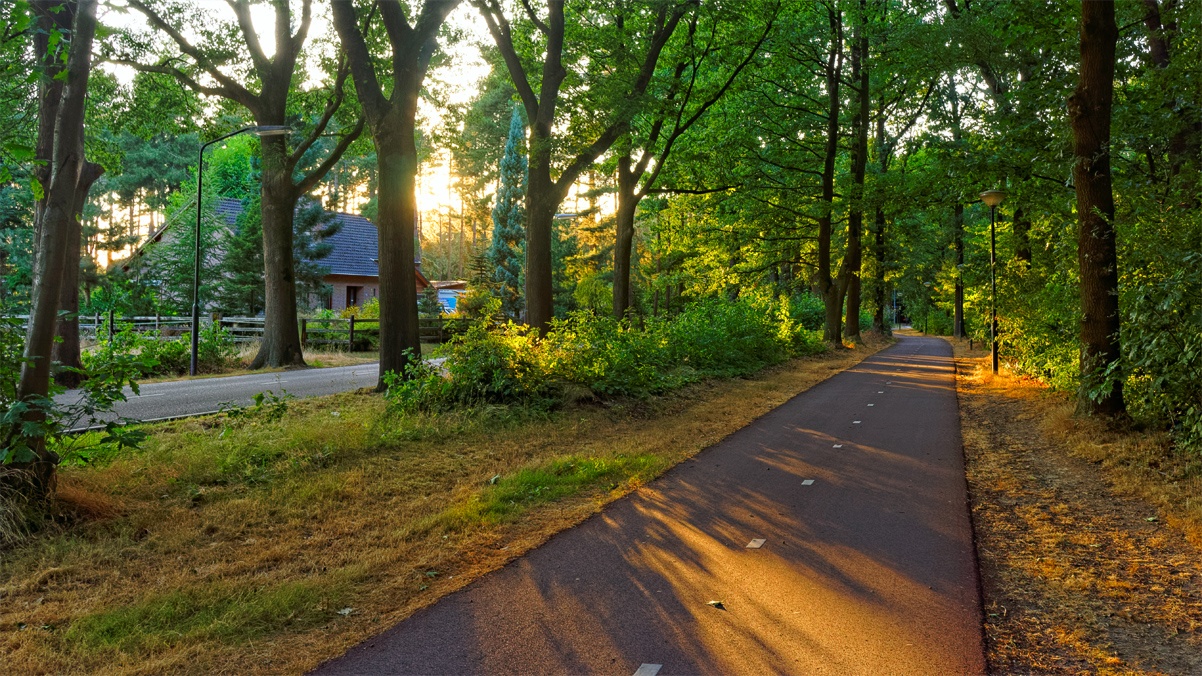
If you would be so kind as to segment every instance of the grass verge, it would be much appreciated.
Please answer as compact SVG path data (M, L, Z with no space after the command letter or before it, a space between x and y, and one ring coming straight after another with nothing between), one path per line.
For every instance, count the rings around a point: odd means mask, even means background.
M1072 399L1025 378L990 372L987 352L966 350L966 345L955 341L961 420L984 598L987 657L992 673L1202 673L1202 513L1198 510L1201 467L1197 459L1173 453L1166 433L1112 430L1098 422L1074 417Z
M581 404L553 412L495 406L442 414L393 415L377 395L353 394L290 402L263 415L193 419L155 425L143 451L62 471L63 496L83 514L102 515L39 536L0 555L0 646L6 670L24 673L100 671L115 673L301 673L525 552L820 381L862 360L881 345L790 361L751 378L704 382L652 400Z

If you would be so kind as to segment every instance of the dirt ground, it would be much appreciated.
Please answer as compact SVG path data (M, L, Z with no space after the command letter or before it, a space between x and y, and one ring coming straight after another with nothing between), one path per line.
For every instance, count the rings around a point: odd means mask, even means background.
M1026 378L990 374L986 352L969 352L964 344L956 345L959 396L970 492L983 587L987 657L992 674L1031 673L1202 674L1202 550L1196 461L1174 458L1165 435L1111 431L1098 424L1073 418L1071 401Z

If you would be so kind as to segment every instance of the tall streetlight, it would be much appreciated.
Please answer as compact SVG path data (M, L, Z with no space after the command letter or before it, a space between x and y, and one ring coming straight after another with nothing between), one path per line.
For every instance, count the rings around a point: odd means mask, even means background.
M995 262L996 254L996 208L1006 196L1006 192L999 190L988 190L980 194L981 199L991 209L991 237L990 260L991 284L991 331L992 353L992 370L994 374L998 374L999 362L999 351L997 335L998 329L996 302L997 291Z
M194 265L191 346L191 352L189 374L195 376L198 372L199 334L200 306L199 295L202 254L201 249L201 231L203 195L203 167L205 150L211 145L243 133L252 133L260 137L278 136L287 134L291 131L288 126L270 125L268 126L248 126L202 144L199 151L197 197L196 203L197 215L195 230Z

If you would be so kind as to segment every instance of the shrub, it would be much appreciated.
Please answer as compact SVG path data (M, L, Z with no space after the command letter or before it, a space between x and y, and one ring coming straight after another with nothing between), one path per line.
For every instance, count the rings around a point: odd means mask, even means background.
M749 296L736 302L710 300L695 302L672 320L649 320L644 328L582 310L554 323L542 339L524 327L509 324L493 329L486 320L476 322L436 352L444 360L437 366L415 360L404 374L387 374L389 401L402 410L440 410L455 406L486 404L533 404L540 407L554 404L566 385L579 385L602 397L646 397L705 377L745 375L794 355L815 353L826 349L817 333L803 328L793 315L791 299Z
M111 339L101 339L96 349L82 355L85 368L105 370L118 361L131 360L141 377L185 374L189 371L191 350L190 336L186 335L178 338L164 338L158 331L138 332L128 326L113 335ZM238 349L231 335L219 325L215 323L201 329L198 347L198 366L201 371L212 372L226 368L236 360Z

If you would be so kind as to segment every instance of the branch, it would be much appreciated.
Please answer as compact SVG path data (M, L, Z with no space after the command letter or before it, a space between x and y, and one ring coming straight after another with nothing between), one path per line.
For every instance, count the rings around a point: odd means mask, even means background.
M349 70L345 54L340 54L336 78L330 98L327 102L321 118L307 138L298 145L286 161L289 167L295 167L305 153L324 132L333 115L341 106L345 97L345 83Z
M164 63L152 64L146 64L128 59L109 59L110 63L128 66L140 72L157 73L172 76L189 88L201 94L226 98L245 104L237 99L238 93L223 87L213 87L202 85L188 74L177 68Z
M235 14L244 40L248 47L253 62L260 77L265 80L271 75L271 63L265 54L258 38L250 13L250 6L248 0L225 0ZM280 8L276 7L277 22L280 14ZM277 49L284 47L277 42Z
M361 116L357 121L355 127L347 134L342 137L337 145L322 163L295 185L296 195L303 195L311 191L318 182L322 180L340 159L348 148L361 134L365 125L365 118Z
M257 97L235 80L219 70L205 54L186 40L180 32L140 0L128 0L129 5L143 14L155 28L167 34L176 44L183 53L191 57L197 65L211 76L221 85L222 95L241 104L253 112L257 106Z
M333 22L346 55L358 97L366 114L374 120L382 117L389 104L383 96L375 70L374 62L364 38L364 33L370 24L374 11L368 15L364 28L360 30L353 2L332 2L331 6Z
M717 92L703 103L688 120L681 124L679 114L675 128L668 138L652 172L645 182L645 187L642 194L646 195L646 188L650 187L657 179L676 141L696 123L708 109L718 101L727 92L739 75L758 53L770 34L777 18L779 10L779 5L777 5L762 34L743 60L737 66ZM681 112L687 104L687 97L681 105Z
M508 69L513 83L522 101L527 113L527 118L532 124L537 116L539 101L530 84L528 77L514 48L510 26L496 0L471 0L473 5L479 10L484 18L495 43L500 51Z
M540 20L530 4L528 0L521 0L521 3L528 17L535 26L545 35L549 35L549 30L546 24Z

